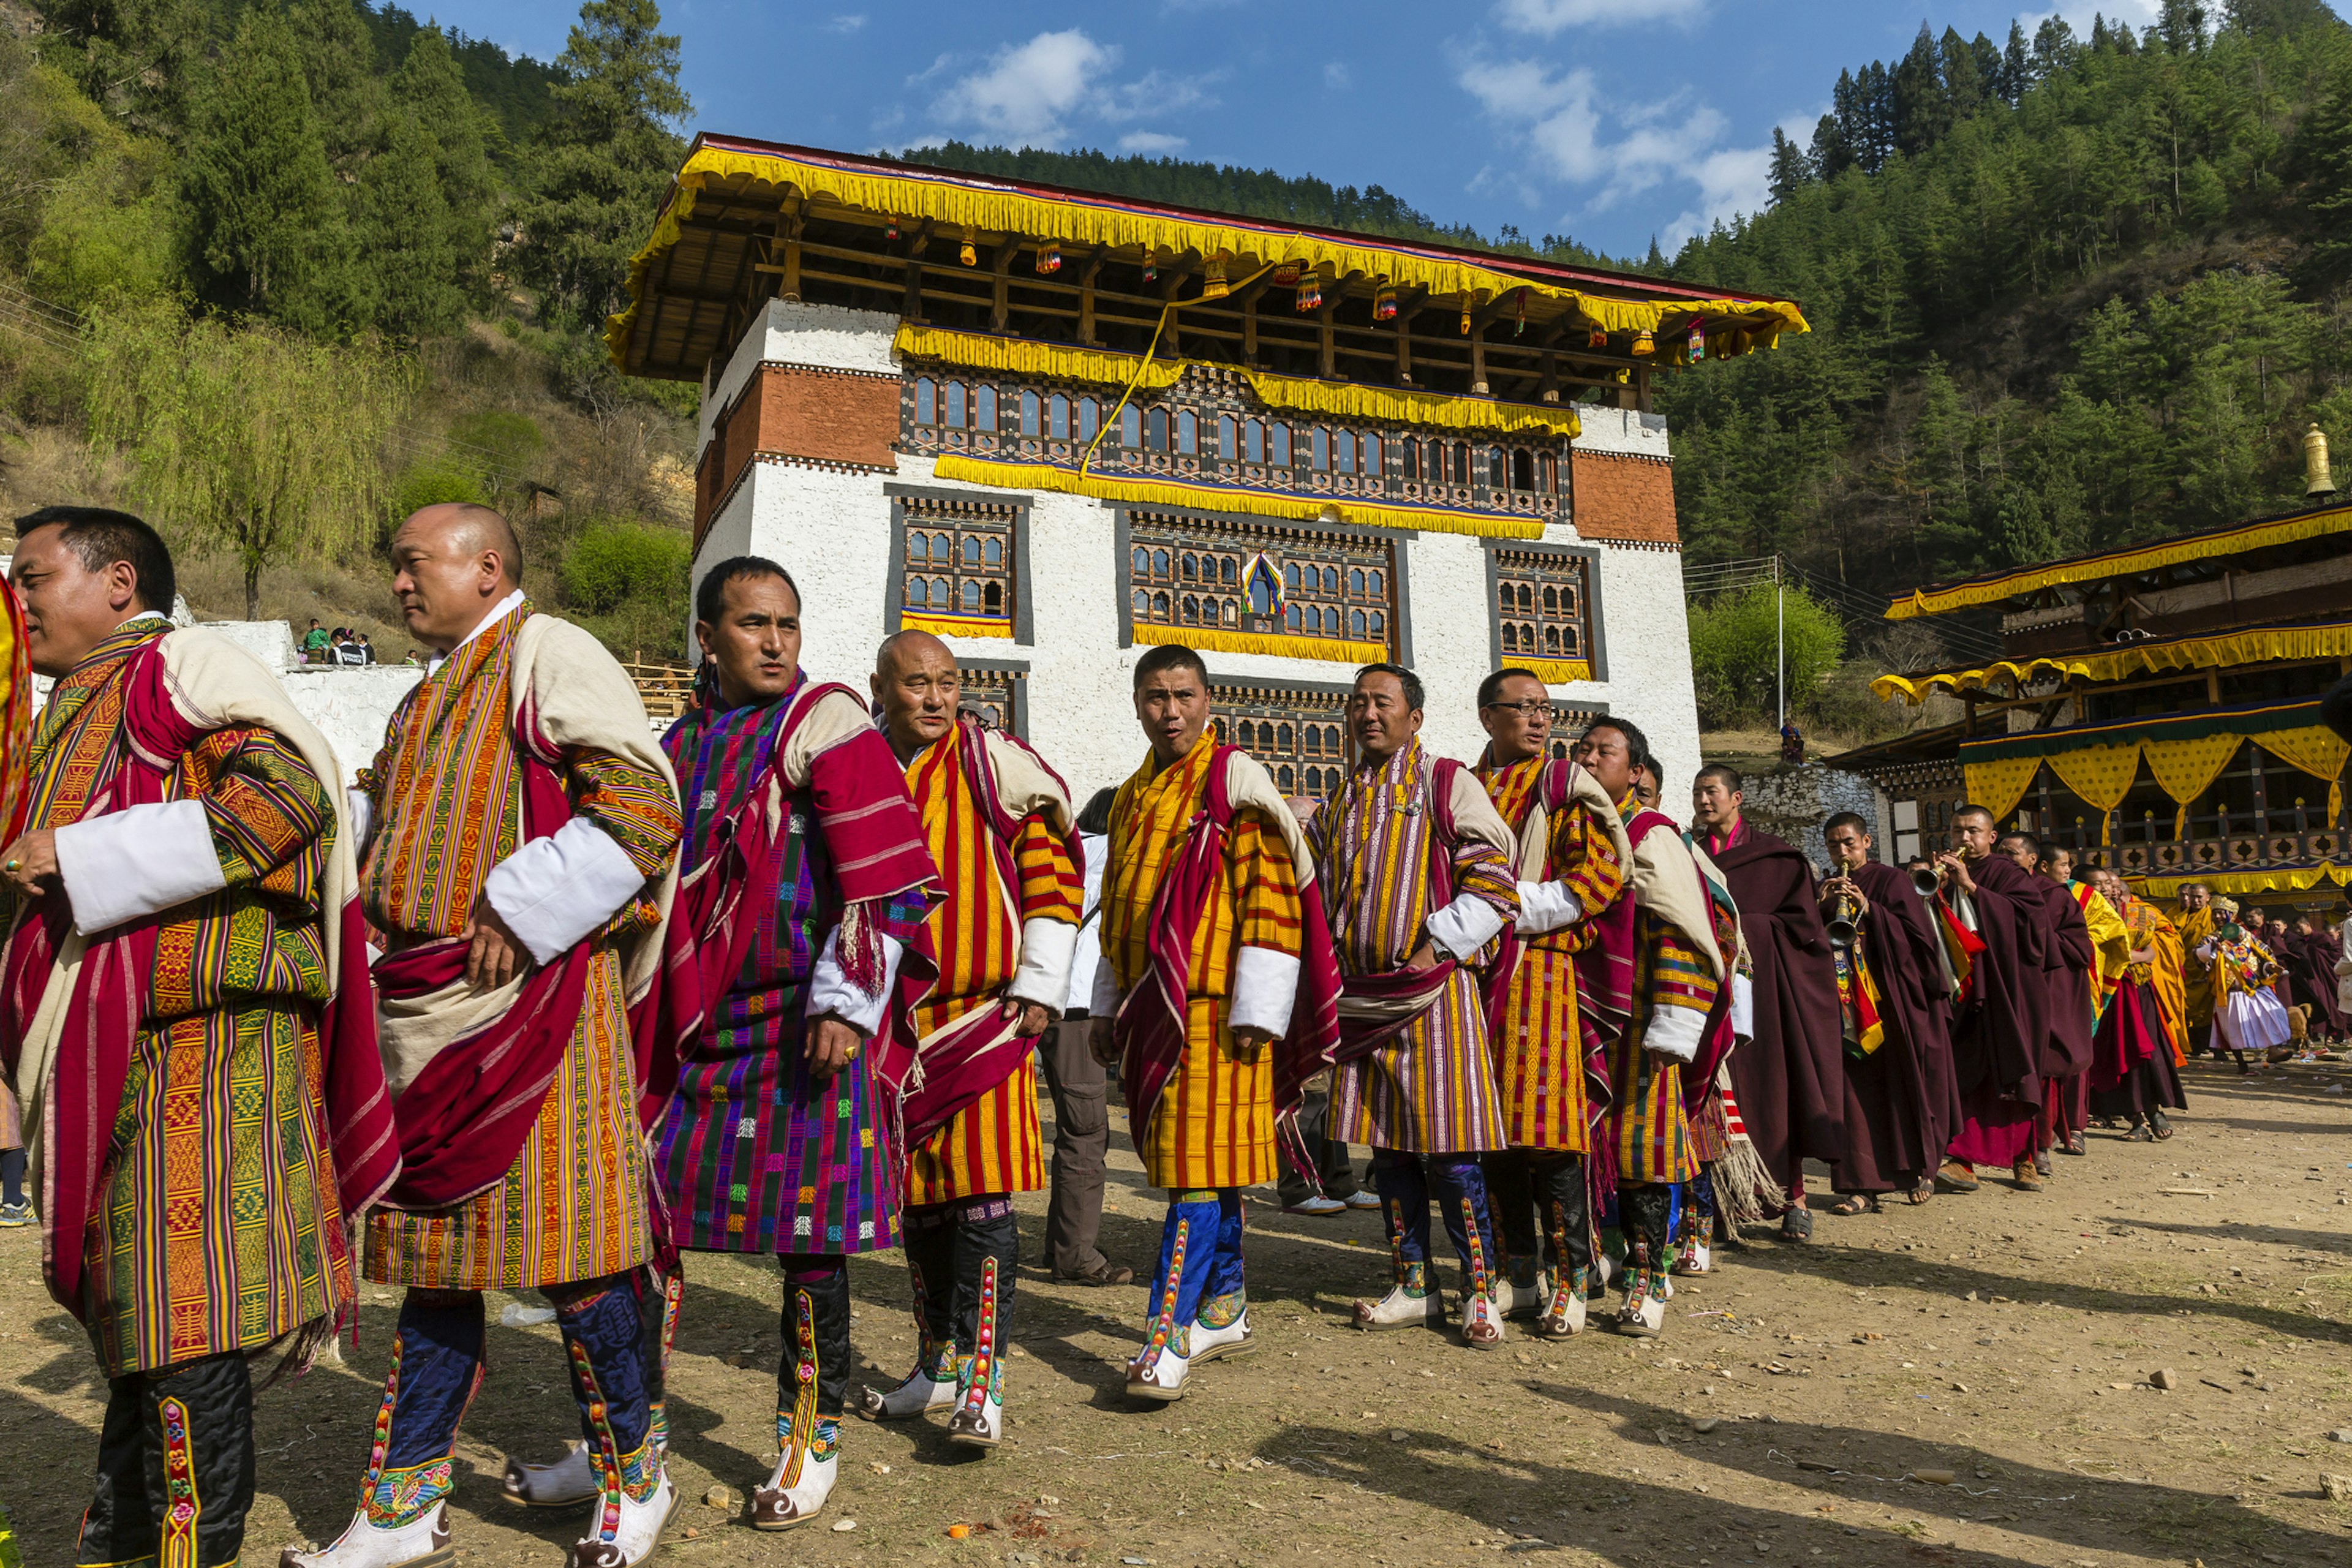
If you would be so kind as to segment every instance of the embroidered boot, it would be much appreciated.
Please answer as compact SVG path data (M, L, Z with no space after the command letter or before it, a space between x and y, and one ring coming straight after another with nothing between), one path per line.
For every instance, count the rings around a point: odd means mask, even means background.
M625 1479L596 1502L586 1534L567 1552L565 1568L637 1568L654 1556L661 1534L674 1517L682 1500L656 1455L652 1457L652 1484L642 1497L635 1495L635 1484ZM623 1474L616 1469L607 1481Z
M1618 1332L1637 1337L1654 1337L1663 1331L1668 1276L1661 1264L1670 1221L1671 1190L1654 1184L1620 1189L1622 1222L1630 1241L1626 1267L1626 1295L1615 1321Z
M278 1568L450 1568L457 1561L446 1523L446 1502L436 1502L404 1524L376 1524L362 1507L341 1536L325 1548L283 1548Z
M1427 1258L1427 1192L1416 1157L1376 1150L1372 1174L1380 1186L1390 1234L1392 1274L1391 1289L1377 1301L1355 1300L1352 1321L1360 1330L1371 1331L1442 1325L1445 1316L1442 1296L1431 1278ZM1418 1257L1408 1258L1408 1241Z
M929 1288L926 1272L944 1285L951 1279L951 1254L940 1243L947 1238L937 1233L908 1227L906 1239L919 1350L914 1367L900 1384L887 1392L866 1385L860 1390L858 1415L870 1421L907 1420L951 1406L956 1401L958 1361L950 1326L949 1291ZM918 1262L919 1252L927 1261Z
M837 1479L839 1468L839 1422L821 1419L804 1445L785 1433L779 1458L765 1483L751 1494L751 1519L754 1529L777 1532L805 1522L821 1512Z
M1477 1185L1478 1171L1474 1163L1465 1171L1458 1167L1448 1171L1448 1183L1461 1185L1452 1204L1459 1221L1455 1240L1463 1254L1465 1286L1461 1327L1465 1343L1475 1350L1497 1349L1507 1335L1496 1295L1496 1279L1487 1263L1487 1237L1480 1203L1484 1191Z
M1562 1340L1579 1335L1587 1325L1588 1294L1592 1289L1590 1270L1577 1268L1564 1278L1552 1293L1549 1300L1536 1321L1533 1331L1538 1337L1549 1340Z
M999 1261L992 1256L982 1259L979 1290L979 1306L972 1356L964 1368L956 1391L957 1403L948 1423L948 1440L966 1446L992 1449L1003 1441L1003 1419L1002 1390L1003 1376L999 1342Z
M1494 1282L1494 1298L1499 1314L1507 1320L1534 1318L1542 1309L1550 1293L1546 1275L1533 1257L1511 1256Z
M784 1330L789 1339L779 1372L776 1426L779 1458L765 1483L751 1494L751 1522L756 1529L778 1531L803 1522L820 1512L838 1474L839 1416L824 1413L829 1355L837 1367L847 1361L847 1285L845 1270L820 1268L787 1271ZM838 1411L839 1384L845 1382L845 1368L835 1373L833 1408Z
M1188 1334L1189 1362L1194 1365L1219 1359L1236 1359L1254 1353L1257 1346L1248 1326L1246 1300L1239 1291L1207 1300Z
M562 1458L551 1464L536 1465L509 1458L502 1480L502 1495L510 1502L531 1508L570 1507L597 1496L600 1487L583 1443L574 1442Z
M1157 1403L1171 1403L1183 1396L1190 1368L1190 1346L1200 1282L1205 1281L1208 1268L1201 1254L1213 1251L1213 1233L1223 1218L1217 1205L1192 1194L1171 1205L1164 1231L1160 1275L1146 1345L1128 1364L1126 1392L1130 1398ZM1186 1289L1190 1275L1194 1289Z

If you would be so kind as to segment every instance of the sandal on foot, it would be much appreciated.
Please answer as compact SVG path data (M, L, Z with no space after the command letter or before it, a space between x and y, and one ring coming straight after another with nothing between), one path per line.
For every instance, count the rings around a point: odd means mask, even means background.
M1856 1194L1843 1195L1825 1212L1834 1216L1848 1217L1881 1212L1876 1199L1871 1194Z
M1809 1208L1795 1205L1783 1214L1780 1233L1780 1240L1791 1243L1802 1243L1811 1240L1812 1229L1812 1218Z

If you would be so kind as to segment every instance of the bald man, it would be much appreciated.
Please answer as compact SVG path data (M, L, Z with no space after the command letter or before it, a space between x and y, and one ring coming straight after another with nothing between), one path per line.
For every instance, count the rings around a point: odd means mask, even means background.
M927 927L940 972L935 988L901 1020L901 1045L919 1054L920 1081L905 1098L904 1246L914 1281L920 1349L917 1366L894 1391L866 1390L865 1408L873 1419L906 1418L950 1406L949 1439L986 1449L1002 1441L1003 1352L1019 1247L1011 1195L1047 1184L1036 1106L1035 1044L1066 1000L1083 908L1083 858L1066 785L1029 747L960 710L960 677L953 651L933 635L907 630L883 643L870 683L888 743L902 765L946 899L932 909Z
M660 1294L646 1268L654 1254L646 1162L627 1005L652 984L681 826L672 773L627 674L592 636L532 608L522 590L520 544L504 517L479 505L433 505L408 517L392 542L393 590L411 633L436 657L391 721L386 742L352 798L363 910L386 944L376 968L379 1037L398 1116L403 1170L387 1198L366 1215L362 1271L370 1280L409 1287L355 1519L331 1547L287 1553L289 1568L380 1568L435 1557L448 1547L446 1510L459 1421L485 1369L484 1289L540 1289L555 1305L580 1410L578 1464L596 1479L575 1563L625 1568L648 1557L676 1499L665 1470L640 1313Z

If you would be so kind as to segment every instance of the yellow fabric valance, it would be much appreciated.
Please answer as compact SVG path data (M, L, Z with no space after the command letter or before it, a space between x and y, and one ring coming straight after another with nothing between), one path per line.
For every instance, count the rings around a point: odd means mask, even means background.
M2100 841L2103 846L2109 844L2112 816L2128 793L2138 770L2140 745L2136 742L2118 746L2091 746L2046 757L2053 773L2070 791L2101 813Z
M1007 619L902 612L900 622L902 629L928 631L935 635L983 638L1012 639L1015 635L1011 622Z
M614 363L625 365L627 343L655 262L677 242L706 184L740 176L799 192L814 207L828 204L946 226L1107 247L1138 247L1235 258L1239 269L1293 261L1331 279L1358 273L1402 287L1424 287L1434 298L1484 303L1517 289L1568 304L1595 326L1614 333L1657 332L1698 318L1708 328L1709 352L1715 358L1775 345L1780 332L1811 330L1793 301L1726 297L1626 299L1524 277L1433 247L1405 242L1375 242L1234 216L1178 214L1113 195L1051 193L961 171L884 166L849 155L701 138L689 152L649 239L630 263L627 307L608 320L604 339Z
M2189 805L2204 794L2236 752L2244 737L2231 732L2180 740L2140 742L2140 752L2146 757L2156 782L2177 805L2174 835L2176 840L2187 838Z
M1996 826L2009 820L2038 772L2042 759L2036 757L2010 757L1978 763L1965 763L1964 777L1969 800L1991 811Z
M2003 676L2024 684L2042 672L2101 682L2126 679L2137 675L2239 667L2270 662L2352 656L2352 621L2329 625L2254 630L2213 636L2125 644L2109 650L2017 661L1996 661L1976 669L1946 671L1910 677L1890 673L1873 679L1872 690L1884 700L1901 698L1916 707L1933 690L1958 692L1984 689L1989 680Z
M1244 371L1243 374L1265 406L1276 409L1457 430L1504 434L1539 431L1571 440L1580 433L1580 422L1572 405L1515 404L1485 397L1456 396ZM1085 381L1106 385L1159 391L1173 384L1194 361L1151 359L1093 349L908 324L899 327L893 346L902 356L940 360L954 365Z
M2019 597L2042 588L2105 579L2191 561L2238 555L2245 552L2318 537L2352 529L2352 507L2335 506L2110 552L2032 566L1946 585L1926 587L1893 601L1885 618L1898 620Z
M944 454L934 462L936 477L1002 488L1040 489L1140 505L1174 506L1273 517L1309 522L1334 521L1352 525L1439 531L1502 538L1540 538L1543 520L1451 511L1317 493L1295 496L1192 482L1171 474L1133 479L1041 463L1009 462Z
M1346 641L1282 634L1253 633L1222 628L1136 625L1131 631L1136 644L1182 644L1197 650L1244 653L1360 665L1386 661L1391 656L1386 643Z
M1505 664L1509 667L1527 669L1549 686L1591 680L1592 677L1591 663L1586 660L1538 659L1519 658L1506 654Z
M2340 816L2342 806L2341 775L2348 755L2352 757L2352 746L2324 725L2263 733L2250 738L2293 766L2329 784L2328 822L2333 825Z
M1979 668L1908 677L1890 673L1873 679L1871 689L1884 700L1899 696L1916 707L1932 691L1939 689L1956 692L1983 689L1990 679L2008 678L2020 692L2042 674L2055 674L2062 679L2087 672L2081 661L2038 658L2021 661L1997 660Z
M2218 895L2306 890L2326 883L2342 885L2352 879L2352 868L2327 862L2316 866L2231 872L2189 871L2175 875L2137 879L2127 878L2145 897L2160 900L2174 898L2182 888L2193 884L2204 886Z

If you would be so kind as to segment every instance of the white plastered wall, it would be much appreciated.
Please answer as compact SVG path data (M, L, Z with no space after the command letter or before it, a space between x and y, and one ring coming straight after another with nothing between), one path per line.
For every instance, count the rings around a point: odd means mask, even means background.
M931 458L901 454L896 474L854 473L796 461L756 460L709 528L695 563L695 582L717 561L749 552L780 561L803 589L803 666L817 679L841 680L863 693L886 620L891 537L889 485L960 490L999 502L1018 495L1029 505L1028 569L1033 642L950 637L960 657L1025 662L1030 738L1081 798L1133 773L1145 749L1131 715L1131 671L1145 647L1117 646L1126 574L1117 551L1115 510L1095 500L1046 492L1014 492L936 479ZM1677 550L1600 545L1599 583L1609 679L1552 687L1563 700L1601 705L1642 725L1662 757L1671 810L1700 761ZM1472 761L1485 742L1475 711L1475 685L1493 668L1486 550L1478 538L1423 531L1405 542L1404 580L1412 661L1428 692L1427 743L1439 753ZM896 316L774 302L729 365L704 407L704 430L761 361L896 372L889 349ZM1213 675L1344 686L1353 668L1333 662L1213 652L1204 656ZM1664 455L1663 420L1591 409L1580 445ZM1580 543L1571 525L1554 524L1546 542Z

